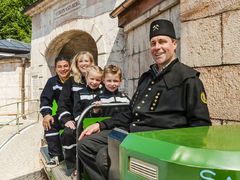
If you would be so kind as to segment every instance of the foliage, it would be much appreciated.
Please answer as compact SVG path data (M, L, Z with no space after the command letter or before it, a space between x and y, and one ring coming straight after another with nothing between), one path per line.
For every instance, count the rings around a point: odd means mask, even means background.
M31 21L30 17L26 16L23 11L24 9L25 8L37 0L1 0L0 3L0 18L1 16L0 23L0 39L5 39L9 38L18 40L26 42L30 42L31 38Z

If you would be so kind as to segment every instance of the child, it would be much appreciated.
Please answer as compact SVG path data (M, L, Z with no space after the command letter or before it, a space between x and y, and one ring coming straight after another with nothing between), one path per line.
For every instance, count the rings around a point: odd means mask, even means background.
M59 100L60 93L62 89L63 85L64 82L69 78L70 74L70 58L64 56L60 56L55 59L55 68L56 76L49 78L41 94L40 101L41 102L40 107L40 113L42 114L43 118L43 124L45 137L48 144L48 150L50 158L51 158L49 162L47 163L49 167L52 166L50 167L56 166L59 162L63 160L63 157L62 148L59 136L59 131L61 128L61 126L59 122L55 112L57 108L57 104Z
M99 92L100 90L99 86L100 86L102 79L103 72L101 68L95 65L92 65L87 68L85 75L86 81L86 86L85 86L80 90L74 94L73 117L74 116L75 121L68 121L68 126L65 125L64 129L64 133L62 136L62 141L65 147L65 158L68 162L72 162L72 164L74 164L76 160L76 148L66 148L69 146L74 145L76 146L76 129L77 121L83 110L93 102L93 100ZM72 177L76 175L76 171L73 171Z
M103 78L103 82L105 86L104 90L94 99L97 100L93 103L97 104L106 103L128 103L131 101L130 100L126 94L122 92L121 93L118 89L120 86L122 79L122 72L120 68L118 66L114 65L107 65L104 69ZM106 116L111 116L111 117L120 112L125 110L125 109L129 107L104 107L100 108L94 108L94 113L99 113L97 114L103 117Z

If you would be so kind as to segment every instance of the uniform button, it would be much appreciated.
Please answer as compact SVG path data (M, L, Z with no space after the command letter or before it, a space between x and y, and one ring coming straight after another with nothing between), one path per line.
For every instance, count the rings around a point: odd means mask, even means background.
M157 94L159 97L160 93L160 92L158 92Z
M140 122L140 119L137 119L137 122Z
M146 94L145 97L148 97L148 94Z
M154 102L157 102L157 99L155 99Z
M156 94L155 99L158 99L159 96L157 95Z
M154 107L149 108L152 110L154 110Z
M154 81L152 81L151 84L154 84Z
M153 106L156 106L156 103L153 103Z
M138 106L137 105L137 109L140 109L142 107Z
M135 113L135 116L138 116L138 113Z
M132 126L136 126L136 124L132 124Z
M142 104L146 103L144 102L146 101L142 101Z
M153 89L149 88L147 89L150 91Z

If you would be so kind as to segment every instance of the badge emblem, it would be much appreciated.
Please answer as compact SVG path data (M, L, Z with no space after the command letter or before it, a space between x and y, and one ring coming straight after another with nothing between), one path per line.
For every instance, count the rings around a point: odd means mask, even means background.
M201 92L200 97L201 97L201 101L205 104L207 104L207 100L206 95L204 92Z
M159 30L160 26L157 24L153 26L152 29L153 31L158 30Z

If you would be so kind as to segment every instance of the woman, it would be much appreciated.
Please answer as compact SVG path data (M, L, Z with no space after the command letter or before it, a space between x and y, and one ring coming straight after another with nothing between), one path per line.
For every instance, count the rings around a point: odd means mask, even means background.
M94 60L92 54L87 51L82 51L77 54L73 58L71 66L72 70L72 76L64 83L62 91L59 100L59 109L58 107L59 120L63 126L64 128L64 133L61 134L61 139L65 153L65 160L67 168L68 169L75 169L76 165L76 141L75 139L76 135L75 131L76 127L76 124L73 116L74 94L85 87L86 85L85 77L86 69L91 65L95 65Z

